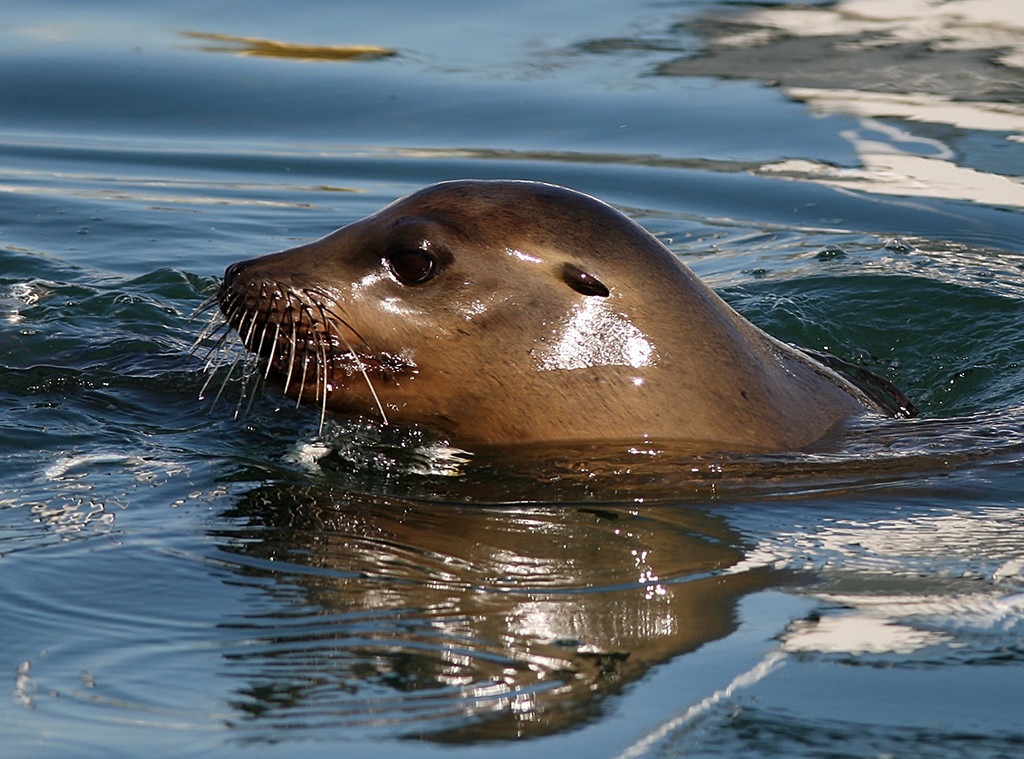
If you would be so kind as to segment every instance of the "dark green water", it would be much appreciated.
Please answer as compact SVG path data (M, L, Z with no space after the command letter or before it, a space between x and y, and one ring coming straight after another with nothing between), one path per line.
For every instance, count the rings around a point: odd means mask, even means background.
M956 0L920 19L911 3L868 9L839 4L742 6L711 2L527 5L306 4L299 12L268 4L13 4L0 34L0 332L0 613L6 693L0 711L5 756L190 756L523 756L1015 756L1021 752L1024 661L1024 157L1020 53L1024 31L1011 13L963 24ZM191 316L231 262L316 238L432 181L466 176L531 178L564 184L603 197L645 225L749 319L783 340L830 352L891 379L921 407L918 419L859 423L830 447L761 459L682 459L669 450L483 451L448 477L423 434L337 421L318 437L316 412L265 394L236 419L236 397L201 402L202 358L189 352L205 321ZM377 44L396 54L356 60L302 60L310 45ZM270 58L253 38L307 45Z

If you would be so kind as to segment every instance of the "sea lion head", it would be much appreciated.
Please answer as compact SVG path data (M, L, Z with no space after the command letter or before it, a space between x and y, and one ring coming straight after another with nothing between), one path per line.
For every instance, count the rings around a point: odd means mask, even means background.
M654 435L720 443L729 447L782 447L818 436L844 413L863 406L844 391L819 393L829 410L806 430L780 423L770 405L804 403L808 377L787 380L789 354L723 303L646 230L602 201L569 189L536 182L459 180L429 186L310 244L235 264L227 269L218 297L221 310L248 350L258 355L267 379L293 398L318 402L325 410L430 426L460 442L490 442L628 439ZM771 425L791 427L765 434Z

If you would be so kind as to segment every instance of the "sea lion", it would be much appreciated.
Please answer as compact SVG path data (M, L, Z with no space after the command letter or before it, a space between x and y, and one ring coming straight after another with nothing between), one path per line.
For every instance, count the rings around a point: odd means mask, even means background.
M248 350L256 354L265 377L290 397L317 401L323 410L432 427L456 444L643 440L674 441L700 451L779 451L805 448L850 415L881 412L881 408L851 382L802 352L771 337L737 314L645 229L600 200L566 188L537 182L460 180L431 185L321 239L296 248L233 264L227 269L217 297L223 315Z

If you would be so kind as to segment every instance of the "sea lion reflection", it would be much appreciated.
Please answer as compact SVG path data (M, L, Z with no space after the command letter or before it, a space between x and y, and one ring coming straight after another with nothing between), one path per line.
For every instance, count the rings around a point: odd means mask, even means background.
M652 667L732 632L737 598L778 581L768 570L729 572L743 555L738 539L719 520L695 510L564 507L559 509L466 507L416 504L281 486L257 490L241 501L232 516L244 519L249 527L226 544L231 552L247 555L244 572L251 575L255 559L274 559L273 586L294 588L302 597L305 619L290 617L283 625L278 608L252 623L267 644L244 655L254 682L240 708L261 718L322 724L326 718L354 726L368 721L393 735L416 735L438 740L489 740L556 732L600 715L604 701ZM289 692L286 701L266 697L283 689Z

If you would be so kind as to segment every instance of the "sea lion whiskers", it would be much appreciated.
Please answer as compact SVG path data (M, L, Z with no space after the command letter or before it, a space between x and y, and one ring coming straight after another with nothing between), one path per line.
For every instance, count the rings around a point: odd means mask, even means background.
M258 360L254 361L250 360L242 364L241 391L235 413L236 419L249 414L259 390L262 379ZM244 402L245 408L244 414L242 408Z
M239 328L245 316L244 311L239 315L239 312L244 308L239 297L232 295L222 308L222 316L225 328L225 333L213 348L219 349L225 346L228 338L234 330L236 338L235 342L240 343L245 347L240 334ZM216 319L217 315L213 318Z
M218 365L222 360L221 354L225 351L225 346L231 334L231 328L222 315L216 313L209 321L200 338L191 346L189 353L194 356L199 354L200 348L206 348L200 359L203 363L203 372L208 372L216 361ZM211 339L213 344L206 345ZM219 335L215 334L219 331L223 332Z
M195 319L218 303L222 306L213 312L207 320L204 327L189 349L189 355L197 355L201 347L205 347L212 339L212 343L200 359L204 364L204 372L208 371L214 359L224 347L232 328L228 318L224 312L235 299L234 293L230 294L222 303L219 298L220 293L215 293L203 301L190 315L189 319ZM218 331L223 332L218 336Z
M257 393L260 379L258 371L260 351L236 354L223 380L213 403L216 405L232 378L237 367L241 370L238 379L240 391L233 418L239 418L249 410ZM246 308L243 304L237 303L234 312L238 314L238 327L236 333L242 346L251 351L252 347L251 340L257 326L259 314L257 309ZM249 318L249 327L247 333L243 336L241 328ZM228 316L229 322L233 320L233 316Z
M263 377L264 381L268 378L272 367L275 355L279 348L279 343L281 328L279 321L275 326L274 336L271 343L270 355L267 357L266 366Z
M258 322L261 313L261 309L255 307L248 309L243 313L238 325L237 331L242 339L243 344L252 351L252 338ZM250 323L246 334L242 336L242 328L244 325L244 320L247 315L251 315ZM265 300L262 286L259 303L263 303ZM260 355L257 350L257 355Z
M387 426L389 423L385 410L377 392L371 380L365 364L352 347L347 339L344 335L340 335L347 348L353 355L356 361L356 367L364 379L381 417L382 423Z
M304 347L301 362L302 360L302 372L298 391L296 399L296 409L302 404L303 395L307 382L307 376L310 360L308 347Z
M370 376L367 365L345 334L346 329L350 331L366 346L365 340L343 315L343 307L325 291L318 289L315 294L308 290L302 291L310 303L314 303L320 314L320 320L328 334L338 339L352 358L355 368L363 378L373 399L384 425L390 424L386 412ZM325 396L322 402L321 417L321 425L326 414L328 381L327 366L328 362L325 347L323 354ZM341 323L341 329L332 328L332 320ZM328 313L328 302L331 309Z
M280 322L266 318L272 311L272 296L268 294L269 283L263 282L256 302L249 306L241 294L233 292L211 296L192 313L196 316L220 301L221 308L210 317L199 336L190 348L190 353L196 355L202 346L206 349L202 356L203 372L208 375L199 392L199 399L205 399L215 380L219 379L219 385L210 405L217 406L231 383L238 382L239 395L234 414L236 419L248 414L282 347ZM293 347L291 358L295 359ZM293 339L295 334L293 322Z
M218 330L224 328L231 329L221 310L216 310L207 321L205 326L189 349L190 355L195 355L199 348L214 336ZM190 318L195 319L217 303L217 296L213 295L204 300L192 313ZM212 350L219 347L222 337L215 342ZM206 361L209 353L202 359Z
M208 376L201 389L199 395L200 400L204 399L212 381L216 376L218 370L224 362L225 357L231 354L231 348L227 344L227 339L231 333L227 333L221 336L216 345L211 348L203 370ZM235 353L234 361L237 361L244 356L247 360L251 360L247 355Z
M230 337L234 334L226 316L222 312L218 311L211 316L199 337L190 348L190 354L196 355L202 345L213 339L201 359L203 363L203 373L209 375L200 390L199 399L204 399L208 390L218 371L225 361L226 357L232 355L232 349L239 339L231 341ZM252 358L244 353L234 353L234 361L244 358L248 361ZM210 300L195 311L193 315L197 315L207 308ZM218 331L223 331L214 339Z
M300 306L305 332L303 343L303 362L305 367L313 364L314 373L310 381L313 389L313 402L321 402L321 371L326 363L326 324L324 334L318 328L318 324L311 307L308 303L300 301ZM303 378L303 385L307 384L305 372Z
M289 366L286 379L286 387L290 384L295 362L301 362L302 368L296 400L296 407L301 406L308 381L310 364L315 362L314 401L321 401L322 397L319 390L320 372L326 361L321 359L321 353L325 352L323 341L319 336L316 327L316 318L311 310L309 294L302 290L288 290L287 295L287 305L286 310L292 323L292 330L289 357ZM301 353L299 347L300 335L299 330L302 326L302 338Z
M248 348L238 329L232 329L232 323L237 321L240 329L251 316L247 337L251 339L257 325L258 314L244 307L237 298L232 298L226 308L226 313L220 312L213 314L200 336L189 351L194 354L219 331L223 330L208 348L202 358L204 363L203 372L208 375L199 392L200 399L205 399L221 368L227 364L227 371L222 375L217 392L212 401L212 406L216 406L234 377L237 369L241 369L238 380L242 392L234 414L236 419L243 414L243 406L250 408L258 391L261 378L258 371L258 354L235 350L237 346ZM262 348L266 330L265 325L260 344ZM195 312L202 313L203 306Z
M291 324L291 336L289 346L288 367L283 389L283 392L286 396L290 386L294 368L297 358L296 352L297 346L297 335L298 323L291 314L290 309L285 312L289 314L289 320ZM289 306L291 302L291 297L289 293ZM268 362L268 372L270 365Z
M283 381L283 393L294 396L297 407L310 398L320 405L321 429L325 423L332 397L341 379L335 372L357 372L362 376L381 421L389 425L388 416L372 375L376 364L367 361L368 343L350 321L336 292L326 287L298 287L274 278L254 278L249 281L236 277L225 281L218 294L221 317L203 331L206 340L224 326L226 330L208 354L206 370L215 371L227 362L229 353L227 333L234 332L237 341L255 360L255 364L233 362L218 392L219 397L229 382L238 379L241 389L238 414L248 401L250 406L260 384L274 376ZM213 378L204 385L204 395Z
M218 292L214 292L209 295L194 309L190 315L190 318L194 319L220 302Z
M225 375L218 391L212 402L211 406L216 406L222 396L224 391L240 361L244 366L250 364L252 360L251 357L245 354L236 354ZM211 379L215 375L211 375Z
M263 323L258 344L255 351L254 351L257 356L263 356L264 346L266 341L268 328L270 324L268 320L264 320ZM268 366L272 364L275 352L277 347L275 343L270 346L270 354L264 358Z
M327 346L327 341L323 340L318 342L317 360L319 364L320 371L317 376L316 381L317 394L320 394L321 410L319 424L319 430L322 432L325 423L328 399L330 394L329 385ZM319 391L322 385L322 393Z

